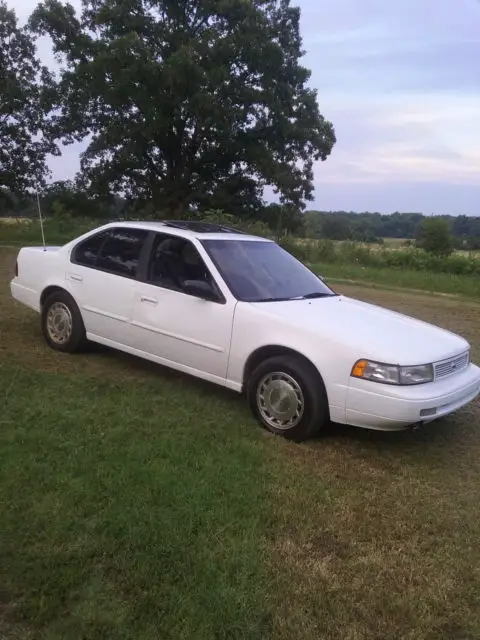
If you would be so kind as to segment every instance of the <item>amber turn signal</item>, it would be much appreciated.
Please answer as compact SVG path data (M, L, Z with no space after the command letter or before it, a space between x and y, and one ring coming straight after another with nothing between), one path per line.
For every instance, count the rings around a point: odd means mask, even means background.
M355 364L352 370L351 375L354 377L362 378L364 375L365 370L368 366L368 362L365 360L360 360L355 363Z

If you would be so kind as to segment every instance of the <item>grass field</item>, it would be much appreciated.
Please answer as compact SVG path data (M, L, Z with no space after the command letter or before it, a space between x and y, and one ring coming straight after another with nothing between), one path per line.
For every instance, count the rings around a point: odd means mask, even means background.
M298 446L269 435L256 425L240 398L217 388L121 354L99 348L75 357L56 353L43 346L36 315L11 301L8 289L15 253L0 249L0 438L1 546L0 569L0 637L5 640L190 639L474 640L480 638L479 571L480 402L417 433L384 434L334 426L315 440ZM341 285L345 293L412 314L463 334L472 341L474 359L480 360L480 305L467 301Z
M347 281L372 285L385 288L399 288L414 291L421 291L466 297L480 300L480 278L476 276L464 276L426 271L422 272L403 269L365 267L353 264L332 263L318 263L309 266L316 272L325 276L332 285L341 284Z

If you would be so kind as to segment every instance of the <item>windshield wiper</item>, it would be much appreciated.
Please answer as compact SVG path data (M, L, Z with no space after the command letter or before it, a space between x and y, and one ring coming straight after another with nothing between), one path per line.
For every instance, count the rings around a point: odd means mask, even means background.
M294 300L299 298L285 297L267 297L265 298L253 300L253 302L278 302Z
M301 299L308 299L321 298L330 297L338 295L339 294L329 293L313 292L302 296L301 295Z
M310 299L319 298L330 297L338 295L333 293L327 293L313 292L308 294L299 296L285 297L269 297L261 299L254 300L254 302L276 302L289 301Z

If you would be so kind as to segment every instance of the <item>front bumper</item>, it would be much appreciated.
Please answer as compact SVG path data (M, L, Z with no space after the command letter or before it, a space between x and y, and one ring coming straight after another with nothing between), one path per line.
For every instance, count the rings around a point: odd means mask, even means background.
M346 414L346 423L355 426L380 430L402 430L413 424L430 422L455 411L474 400L480 392L480 368L471 363L464 371L439 381L422 385L403 387L384 385L373 382L352 378L347 391Z

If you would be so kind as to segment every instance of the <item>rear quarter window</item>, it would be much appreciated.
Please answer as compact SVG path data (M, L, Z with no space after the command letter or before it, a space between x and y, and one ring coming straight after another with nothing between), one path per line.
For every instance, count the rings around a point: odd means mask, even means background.
M75 248L72 255L72 261L77 264L85 266L95 266L98 255L109 234L108 230L94 235L79 243Z
M79 243L75 248L72 254L72 263L127 277L136 278L140 256L146 239L148 235L148 231L141 229L134 229L114 228L96 234Z

